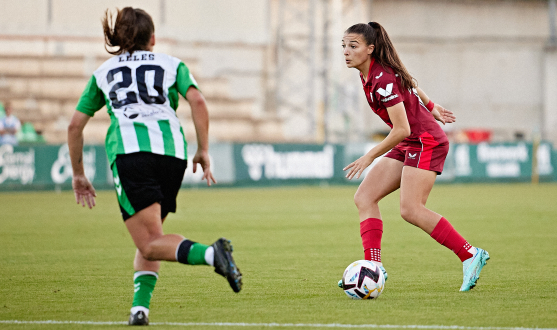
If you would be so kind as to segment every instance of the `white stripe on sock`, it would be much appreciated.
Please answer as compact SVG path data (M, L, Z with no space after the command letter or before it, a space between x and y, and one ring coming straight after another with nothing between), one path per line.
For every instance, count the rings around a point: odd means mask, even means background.
M149 310L149 309L143 306L134 306L136 307L132 307L130 311L132 315L138 312L139 311L143 311L148 318Z
M204 256L206 263L212 266L214 266L214 248L211 246L209 246L205 252L205 256Z
M138 277L144 275L150 275L155 276L158 280L158 274L156 272L148 271L136 271L134 274L134 282L137 278Z

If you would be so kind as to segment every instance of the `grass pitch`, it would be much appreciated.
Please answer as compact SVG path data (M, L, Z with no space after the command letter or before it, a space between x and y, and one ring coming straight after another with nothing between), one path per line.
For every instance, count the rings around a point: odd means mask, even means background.
M348 298L336 285L348 263L362 258L357 211L351 199L357 187L306 187L251 189L212 189L182 190L178 198L178 212L168 217L164 232L182 234L190 239L209 244L222 235L231 239L235 249L235 258L244 275L244 288L240 294L233 293L226 281L206 266L186 266L175 263L163 263L151 305L150 322L250 323L249 329L264 328L251 323L267 323L415 325L433 325L483 327L534 327L557 328L557 185L506 184L502 185L436 185L431 194L428 207L445 216L470 243L488 250L491 257L475 289L467 293L459 292L462 276L461 262L452 252L438 244L425 233L402 220L399 215L398 193L393 194L380 203L384 220L383 261L389 275L385 290L377 300L355 301ZM74 204L72 192L0 193L0 320L39 321L48 320L67 321L122 322L127 320L133 294L132 261L135 249L120 217L114 191L99 192L96 209L88 210ZM125 327L121 325L0 324L0 328L35 329ZM223 326L191 326L187 328L223 329Z

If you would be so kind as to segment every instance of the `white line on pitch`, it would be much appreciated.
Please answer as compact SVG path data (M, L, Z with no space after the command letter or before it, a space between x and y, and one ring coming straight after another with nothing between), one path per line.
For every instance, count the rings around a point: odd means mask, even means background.
M442 325L396 325L364 324L339 324L335 323L323 324L289 323L243 323L221 322L208 323L196 322L181 323L179 322L153 322L149 325L185 326L183 327L200 326L212 326L235 327L304 327L327 328L365 328L404 329L424 329L447 330L557 330L557 328L536 328L514 327L475 327L451 325L450 326ZM0 320L0 324L69 324L92 325L118 325L127 324L127 322L119 322L73 321L59 321L55 320L33 321L9 320Z

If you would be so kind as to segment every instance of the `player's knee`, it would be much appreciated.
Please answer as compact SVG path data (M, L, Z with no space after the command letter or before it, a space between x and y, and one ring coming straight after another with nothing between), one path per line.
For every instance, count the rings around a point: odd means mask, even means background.
M373 196L368 193L362 192L359 190L355 193L354 198L354 202L358 210L360 211L373 207L373 205L378 203L378 202Z
M354 202L358 210L361 210L365 208L369 203L369 201L364 194L359 191L357 191L354 196Z
M140 252L144 259L151 261L153 261L157 260L155 257L155 247L153 244L149 243L148 243L138 248Z
M406 204L401 203L400 208L400 212L401 216L404 220L408 222L413 223L415 222L415 217L417 213L417 208L412 205Z

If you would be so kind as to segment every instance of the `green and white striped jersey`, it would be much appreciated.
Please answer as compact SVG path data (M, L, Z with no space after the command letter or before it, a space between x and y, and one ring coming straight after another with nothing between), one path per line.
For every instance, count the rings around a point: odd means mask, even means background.
M178 103L178 93L185 97L188 87L198 88L197 83L183 62L176 58L165 54L146 51L135 51L131 56L127 53L112 58L103 63L93 74L78 103L76 110L91 116L106 105L111 121L105 142L108 158L111 166L118 154L145 152L171 156L181 159L187 159L187 144L184 133L176 114Z

